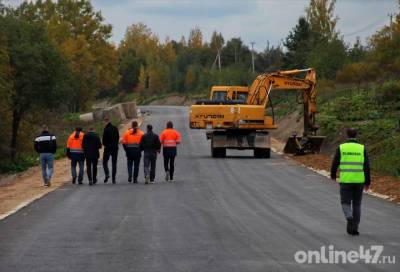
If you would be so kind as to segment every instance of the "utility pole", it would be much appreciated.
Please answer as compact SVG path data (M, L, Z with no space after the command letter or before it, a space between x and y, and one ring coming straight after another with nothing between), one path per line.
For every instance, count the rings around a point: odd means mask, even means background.
M251 42L251 46L252 60L252 70L254 74L255 71L254 56L254 46L255 42Z
M218 49L218 65L220 72L221 70L221 49Z

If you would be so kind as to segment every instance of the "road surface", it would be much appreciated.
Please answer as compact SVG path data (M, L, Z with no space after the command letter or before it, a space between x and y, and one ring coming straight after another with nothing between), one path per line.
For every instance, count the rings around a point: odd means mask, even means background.
M140 184L128 184L123 150L121 149L118 165L119 169L116 185L102 183L103 171L100 169L100 183L94 187L68 185L53 192L0 222L0 271L164 271L341 271L400 271L400 210L398 205L365 195L359 238L348 236L345 232L344 219L339 205L338 188L335 183L276 154L269 160L251 158L251 152L228 152L228 159L212 159L204 131L188 129L187 107L146 107L152 113L143 124L152 123L158 133L169 119L175 122L176 128L182 132L183 142L179 149L175 183L163 182L162 161L158 160L157 183L152 185L144 185L142 168L140 174ZM384 246L382 255L396 256L396 264L366 264L361 260L354 264L314 264L301 264L296 262L294 256L299 251L320 251L323 246L334 250L359 251L359 246L369 249L371 245ZM297 256L304 262L305 252L299 252Z

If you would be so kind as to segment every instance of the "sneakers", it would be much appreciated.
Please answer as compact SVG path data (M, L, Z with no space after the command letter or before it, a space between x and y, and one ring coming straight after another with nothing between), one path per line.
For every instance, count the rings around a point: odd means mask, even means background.
M84 184L82 183L83 179L83 177L79 177L78 180L79 185L80 185Z
M156 182L154 180L150 180L150 183L153 184Z
M165 172L165 181L169 181L170 177L170 174L168 170L166 171Z
M129 183L133 182L132 181L132 177L129 177L128 180Z
M145 176L145 184L148 184L149 182L149 178L150 180L149 176Z
M135 179L134 178L133 183L138 183L138 181L139 180Z
M93 183L90 179L89 181L89 186L92 186L93 184Z
M109 176L106 176L104 180L104 183L107 183L109 178Z

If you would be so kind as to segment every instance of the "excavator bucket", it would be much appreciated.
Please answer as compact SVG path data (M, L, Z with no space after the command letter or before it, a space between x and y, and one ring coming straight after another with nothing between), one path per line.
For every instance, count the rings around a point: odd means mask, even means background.
M286 143L285 147L284 148L284 153L289 154L302 155L312 153L319 153L325 138L325 136L291 136Z

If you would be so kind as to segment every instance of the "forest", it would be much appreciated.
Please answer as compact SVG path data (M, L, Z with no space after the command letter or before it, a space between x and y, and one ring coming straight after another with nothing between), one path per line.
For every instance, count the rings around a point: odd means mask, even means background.
M200 28L194 25L190 32L179 40L166 39L162 40L145 24L138 22L127 27L124 37L118 44L111 42L112 26L106 23L100 11L96 10L89 0L29 1L16 6L9 6L0 1L0 172L19 171L37 163L32 148L32 140L43 123L49 124L57 134L65 135L78 123L77 114L89 110L95 102L107 99L117 101L137 99L144 101L148 98L175 94L185 96L204 95L212 85L249 85L258 74L274 70L314 67L318 74L319 103L321 132L334 142L340 130L351 125L361 131L361 140L366 142L375 160L373 166L376 171L392 175L400 175L399 127L400 107L400 15L396 14L388 24L374 34L363 44L359 38L354 44L347 44L337 26L339 18L335 13L336 0L310 0L303 14L279 45L266 44L263 52L254 51L239 37L227 39L217 29L207 41ZM283 96L278 99L281 114L295 110L289 101L290 96ZM61 157L64 151L61 146L58 153ZM64 145L62 136L59 144ZM254 68L251 62L254 55Z

